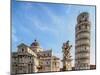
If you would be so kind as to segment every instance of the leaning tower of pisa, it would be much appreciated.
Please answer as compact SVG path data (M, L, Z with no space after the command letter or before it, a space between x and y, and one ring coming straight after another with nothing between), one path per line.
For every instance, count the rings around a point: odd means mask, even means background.
M75 28L75 69L77 70L90 69L90 29L91 27L89 17L89 13L85 12L83 12L79 14L77 18L77 24Z

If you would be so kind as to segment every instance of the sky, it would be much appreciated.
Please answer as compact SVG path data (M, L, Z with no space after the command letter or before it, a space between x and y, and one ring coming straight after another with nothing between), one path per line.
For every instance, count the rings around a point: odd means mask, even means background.
M72 59L74 60L75 54L75 27L77 23L77 17L80 13L84 12L88 12L90 14L91 28L91 46L90 62L91 64L95 64L95 6L90 6L78 5L64 4L48 3L30 2L21 2L13 0L12 1L12 50L13 52L17 51L17 47L20 43L24 43L29 46L30 46L30 44L34 42L35 39L39 42L41 47L46 50L51 49L53 50L53 54L58 57L62 59L62 47L63 43L69 40L71 45L73 46L71 50ZM73 62L74 64L74 61Z

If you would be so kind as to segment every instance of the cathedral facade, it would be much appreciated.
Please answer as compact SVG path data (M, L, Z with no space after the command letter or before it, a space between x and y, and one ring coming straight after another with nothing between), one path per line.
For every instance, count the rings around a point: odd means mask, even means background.
M45 50L41 48L40 47L39 43L35 40L30 46L28 46L23 43L22 42L19 46L18 44L17 52L13 52L12 55L12 68L11 70L12 74L24 74L28 73L29 75L29 73L44 72L49 72L53 71L51 72L56 71L54 72L59 71L60 71L60 59L52 54L52 50Z

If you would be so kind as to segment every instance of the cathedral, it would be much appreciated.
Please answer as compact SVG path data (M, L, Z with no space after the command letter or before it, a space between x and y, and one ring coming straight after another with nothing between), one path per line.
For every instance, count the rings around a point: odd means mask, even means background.
M13 52L12 55L12 64L11 62L12 66L12 70L11 68L12 72L11 70L12 74L16 75L14 74L23 74L41 72L53 72L60 71L60 59L58 57L54 56L51 49L49 50L45 50L39 46L41 45L39 43L37 40L33 40L35 41L29 46L28 46L23 43L21 43L21 44L17 46L17 52Z

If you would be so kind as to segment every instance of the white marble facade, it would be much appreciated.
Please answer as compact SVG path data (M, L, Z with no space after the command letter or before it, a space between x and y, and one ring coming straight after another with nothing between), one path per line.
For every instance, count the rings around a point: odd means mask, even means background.
M19 46L18 44L17 52L13 52L12 55L12 74L19 74L28 73L43 72L59 71L60 71L60 59L55 56L53 56L52 51L53 50L43 50L42 47L41 49L39 44L36 40L29 46L28 46L23 43L22 42Z

